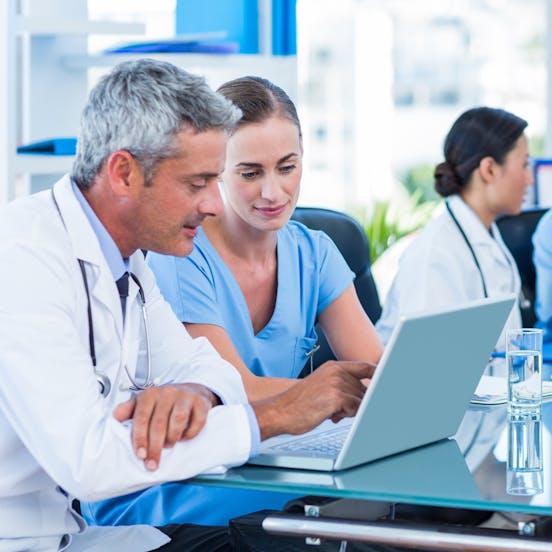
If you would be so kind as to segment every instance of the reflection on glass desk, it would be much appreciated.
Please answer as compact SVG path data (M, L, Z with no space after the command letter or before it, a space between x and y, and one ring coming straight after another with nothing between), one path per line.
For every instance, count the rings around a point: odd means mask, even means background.
M543 488L541 493L533 496L510 495L506 492L508 449L508 419L505 405L469 408L454 439L446 440L340 472L327 473L301 470L248 466L234 468L222 475L202 475L192 479L191 483L243 489L265 490L295 493L299 495L312 495L462 508L546 515L552 515L552 457L550 453L552 441L552 403L545 403L542 409L542 442Z

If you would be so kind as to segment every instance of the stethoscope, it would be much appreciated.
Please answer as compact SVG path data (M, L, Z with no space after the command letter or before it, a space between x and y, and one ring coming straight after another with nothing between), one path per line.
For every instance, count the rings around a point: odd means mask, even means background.
M316 352L320 349L320 346L317 342L312 349L305 353L306 357L309 362L309 373L313 374L314 368L314 356Z
M89 352L96 379L99 385L101 396L108 397L112 387L111 382L108 376L97 368L97 359L95 349L94 330L91 303L88 281L86 273L85 262L81 259L77 259L80 269L87 298L87 313L89 333ZM129 271L129 275L136 284L138 288L138 294L140 298L141 311L145 333L146 343L147 370L145 380L143 384L139 384L131 375L125 362L124 368L131 385L125 388L132 391L137 391L144 390L155 385L151 377L151 352L148 320L145 295L143 288L137 276ZM67 230L63 217L53 191L51 190L52 199L65 229Z
M488 298L488 293L485 278L474 250L465 232L460 223L454 214L450 206L448 201L445 201L446 208L451 218L455 224L471 254L475 265L479 273L481 280L484 298ZM505 254L504 256L508 264L510 271L511 288L514 292L515 281L514 268L508 256ZM518 300L520 308L527 308L530 304L523 294L521 287L520 288ZM478 436L479 432L478 430L474 436L464 455L470 450ZM489 370L492 376L494 372L494 368L491 362Z
M448 201L445 201L446 208L451 218L455 224L471 254L475 265L480 276L484 298L488 298L488 293L485 278L476 254L463 228L451 208ZM504 256L508 264L510 271L511 287L514 288L514 283L515 279L514 272L514 268L511 261L506 254ZM525 297L522 290L520 288L519 299L519 304L521 308L526 308L530 306L530 302Z

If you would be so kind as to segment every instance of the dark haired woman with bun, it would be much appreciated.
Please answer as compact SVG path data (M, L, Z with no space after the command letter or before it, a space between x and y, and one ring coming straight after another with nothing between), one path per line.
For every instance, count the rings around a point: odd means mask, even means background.
M376 327L383 342L387 342L400 316L424 309L460 305L471 300L511 293L520 294L520 278L515 262L503 241L494 221L498 215L519 213L527 187L534 181L528 163L528 145L524 131L527 125L526 121L504 110L478 106L465 112L455 121L446 138L444 146L445 160L435 168L435 189L445 199L445 210L424 228L401 257L398 271L386 299L382 315ZM515 305L504 328L522 326L519 305ZM504 340L502 335L497 344L496 350L504 350Z

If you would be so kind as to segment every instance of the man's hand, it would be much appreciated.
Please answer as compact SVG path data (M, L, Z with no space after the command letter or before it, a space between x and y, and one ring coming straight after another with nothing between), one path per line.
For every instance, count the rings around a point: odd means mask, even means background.
M188 383L147 388L129 400L118 405L114 411L115 418L121 422L132 419L132 439L135 452L138 458L144 461L146 468L151 471L156 470L159 464L161 452L164 447L172 447L176 442L194 438L201 430L206 422L208 412L212 406L218 404L218 398L204 386L198 384Z
M272 398L252 403L259 424L262 440L283 433L300 434L310 430L329 418L336 423L343 418L355 415L366 389L366 379L373 375L375 365L369 362L351 361L330 361L325 363L305 379L299 381L291 388Z

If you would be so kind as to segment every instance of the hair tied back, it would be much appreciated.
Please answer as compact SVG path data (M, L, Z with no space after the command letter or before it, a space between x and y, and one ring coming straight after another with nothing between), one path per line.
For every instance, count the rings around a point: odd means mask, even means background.
M434 173L436 191L443 197L447 197L456 193L460 190L460 184L456 174L449 162L445 161L436 166Z

